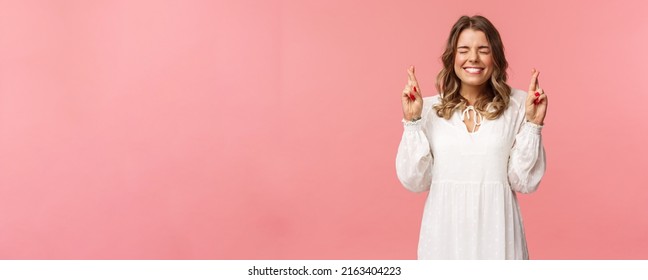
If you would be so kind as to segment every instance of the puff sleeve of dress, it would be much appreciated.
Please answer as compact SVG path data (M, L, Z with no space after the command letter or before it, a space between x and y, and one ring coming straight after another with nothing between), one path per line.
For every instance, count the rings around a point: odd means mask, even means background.
M430 145L426 131L426 124L432 107L430 97L423 98L423 107L421 119L415 122L403 121L404 129L396 157L396 166L397 176L402 185L408 190L414 192L421 192L429 190L432 182L432 167L434 162L434 158L431 152Z
M546 162L544 146L543 146L541 133L542 127L533 123L526 121L524 103L522 100L518 111L517 134L510 154L508 168L508 178L512 190L522 193L531 193L536 191L545 172L546 168Z

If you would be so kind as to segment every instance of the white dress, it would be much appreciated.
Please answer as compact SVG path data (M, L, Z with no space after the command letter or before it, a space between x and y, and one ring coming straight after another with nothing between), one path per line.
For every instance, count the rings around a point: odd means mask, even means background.
M462 115L473 118L477 115L472 109L464 113L456 110L449 120L438 117L432 106L440 101L439 96L427 97L423 100L422 120L414 122L405 122L403 135L398 150L396 165L398 178L405 188L414 192L429 191L424 208L418 248L418 259L529 259L522 220L515 192L530 193L537 189L545 170L545 154L541 138L541 127L525 121L525 110L524 103L527 93L513 88L508 108L500 117L494 120L483 120L478 130L471 134L462 120Z

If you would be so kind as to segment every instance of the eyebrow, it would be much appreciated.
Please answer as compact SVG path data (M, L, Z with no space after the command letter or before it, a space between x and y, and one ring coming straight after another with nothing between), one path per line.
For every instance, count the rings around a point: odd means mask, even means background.
M478 49L490 49L490 47L488 46L479 46ZM471 49L467 46L461 46L457 47L459 49L463 48L467 49Z

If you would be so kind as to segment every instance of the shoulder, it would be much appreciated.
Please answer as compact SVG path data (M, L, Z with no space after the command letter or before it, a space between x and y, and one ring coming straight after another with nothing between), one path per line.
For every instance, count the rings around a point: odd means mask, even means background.
M441 102L440 95L436 95L432 96L424 97L423 100L424 106L433 106L436 104Z
M433 95L435 96L431 96L425 97L423 99L423 114L426 115L431 111L435 105L441 102L441 100L440 95Z
M509 108L519 108L524 107L525 102L527 97L527 92L519 89L511 88L510 100L509 104Z

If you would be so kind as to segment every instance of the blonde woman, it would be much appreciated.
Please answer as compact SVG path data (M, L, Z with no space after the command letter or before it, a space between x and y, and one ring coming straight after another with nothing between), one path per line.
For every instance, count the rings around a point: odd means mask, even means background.
M452 27L442 59L443 67L437 78L437 96L423 98L413 66L408 69L408 82L402 93L402 102L404 130L396 158L397 175L404 188L414 192L429 191L423 213L418 249L418 259L529 259L521 215L515 193L530 193L536 190L545 172L545 155L541 133L547 109L547 96L538 83L539 71L532 70L528 91L513 89L506 83L508 65L499 33L489 20L481 16L462 16Z

